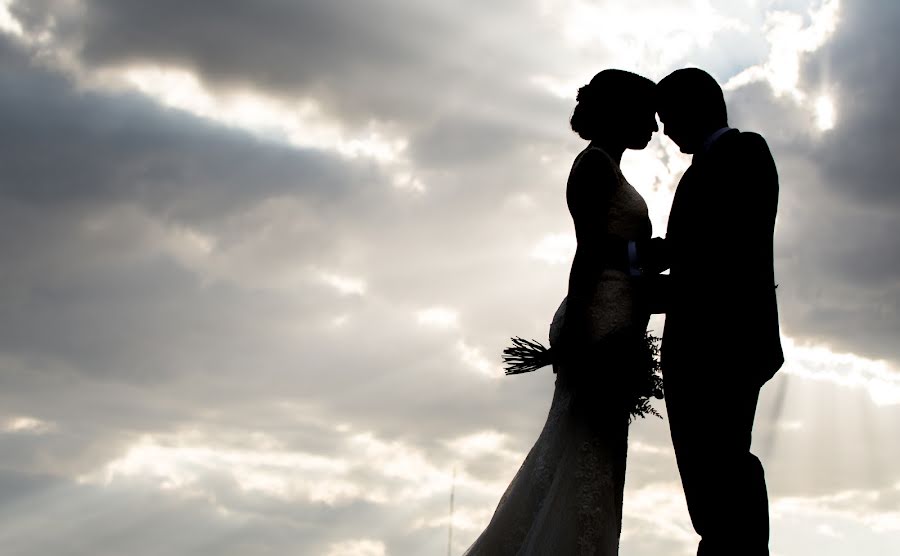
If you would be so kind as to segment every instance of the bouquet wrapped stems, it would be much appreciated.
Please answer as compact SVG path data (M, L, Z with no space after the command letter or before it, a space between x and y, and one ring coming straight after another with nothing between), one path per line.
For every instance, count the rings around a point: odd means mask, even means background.
M535 371L545 366L553 364L553 353L551 349L545 347L539 342L532 340L528 340L518 337L512 337L511 341L513 345L503 350L502 358L506 367L505 374L507 375L520 374Z
M577 357L590 357L591 351L596 354L596 361L620 368L613 369L616 374L608 375L607 380L625 379L626 400L632 417L644 417L649 414L661 417L649 403L650 397L663 399L662 381L659 360L659 338L645 332L641 342L636 346L628 334L614 335L606 338L595 346L597 351L582 349ZM557 348L543 346L540 342L514 337L510 339L513 345L503 350L502 358L505 366L505 375L514 375L532 372L546 366L561 362L565 359L571 362L572 353L564 353Z

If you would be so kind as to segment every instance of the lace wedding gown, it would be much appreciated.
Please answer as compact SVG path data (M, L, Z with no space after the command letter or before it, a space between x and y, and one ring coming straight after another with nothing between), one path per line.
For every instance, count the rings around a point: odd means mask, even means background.
M610 403L603 391L604 377L623 370L606 366L601 358L578 370L602 374L592 383L600 388L575 388L574 381L563 365L557 364L554 369L558 374L551 407L543 430L501 499L488 527L463 556L546 556L551 555L616 556L621 528L629 413L621 404ZM639 307L634 286L625 273L615 270L603 270L595 284L588 312L591 338L599 339L624 332L643 335L650 316ZM620 180L609 201L607 218L608 232L629 240L650 237L650 224L647 207L642 197L625 179L614 162L610 160ZM566 308L565 298L552 319L549 338L551 346L558 341ZM574 162L571 177L576 172L585 150Z

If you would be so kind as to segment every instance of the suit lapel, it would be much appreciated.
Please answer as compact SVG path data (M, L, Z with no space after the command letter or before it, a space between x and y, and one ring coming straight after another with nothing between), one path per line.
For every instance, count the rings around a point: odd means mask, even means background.
M680 231L689 225L693 215L703 211L706 204L704 196L708 194L707 190L710 185L709 172L717 151L725 141L725 144L740 132L736 129L731 129L720 136L707 152L694 155L691 164L685 172L678 184L670 212L669 224L667 230L667 239L674 233L677 238L681 236Z
M682 222L686 212L690 211L690 199L692 186L695 180L697 170L696 165L692 163L685 172L677 185L670 212L666 235L667 239L671 239L673 235L677 238L682 227Z

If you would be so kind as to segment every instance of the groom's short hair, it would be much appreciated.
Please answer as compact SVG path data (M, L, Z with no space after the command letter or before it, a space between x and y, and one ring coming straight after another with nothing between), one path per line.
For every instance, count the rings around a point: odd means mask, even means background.
M656 109L664 119L665 112L675 110L679 111L682 115L690 117L696 121L722 127L727 125L727 110L722 89L710 74L698 68L685 68L674 71L658 83L656 87Z

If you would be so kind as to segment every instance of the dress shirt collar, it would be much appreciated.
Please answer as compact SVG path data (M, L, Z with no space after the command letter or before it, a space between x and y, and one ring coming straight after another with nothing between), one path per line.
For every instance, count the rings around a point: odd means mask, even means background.
M703 151L704 153L708 152L714 143L725 133L733 128L727 127L729 126L725 126L713 132L709 137L707 137L703 144Z

